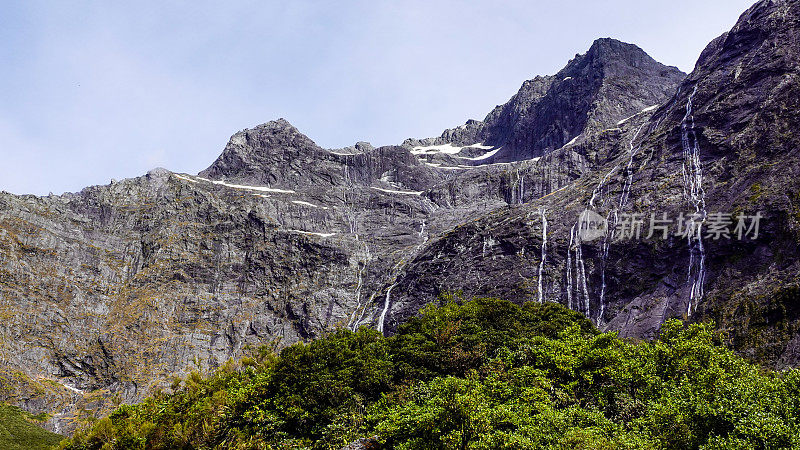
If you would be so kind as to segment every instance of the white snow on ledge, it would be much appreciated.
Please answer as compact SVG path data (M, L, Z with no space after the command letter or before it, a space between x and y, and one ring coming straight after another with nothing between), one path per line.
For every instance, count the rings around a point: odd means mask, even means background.
M321 237L325 238L334 236L337 233L325 233L311 232L299 230L289 229L285 231L289 232L307 235L312 235Z
M382 192L389 193L397 194L410 195L421 195L425 192L423 191L407 191L395 190L387 189L376 187L371 187L371 188Z
M653 105L648 107L647 107L642 110L641 111L622 120L617 123L617 126L621 126L634 117L635 117L640 114L652 111L658 108L660 106L658 105Z
M281 189L262 186L242 185L227 183L223 181L212 180L201 177L196 177L196 180L181 175L173 174L177 177L192 182L197 182L197 180L208 182L218 185L221 185L230 188L236 189L257 191L261 192L293 194L296 191L292 190Z
M68 385L64 383L58 383L60 384L69 390L79 394L83 394L86 392L84 391Z
M412 154L417 155L430 155L438 153L450 154L451 155L459 153L463 148L474 148L486 150L494 148L493 146L487 146L480 143L473 144L461 147L457 147L450 143L430 146L420 146L414 147L411 151Z
M292 203L299 205L315 208L329 209L327 208L329 207L323 207L309 202L298 200L293 200Z
M429 166L444 170L467 170L480 166L466 166L462 165L456 166L445 166L439 163L429 163L425 162L425 164L429 165Z
M455 154L461 151L461 147L456 147L449 143L441 145L426 146L422 146L414 147L410 152L415 155L422 155L440 153L451 154Z
M68 385L65 383L55 379L48 377L40 376L36 378L40 381L45 380L58 384L71 391L80 394L85 394L85 391Z
M175 177L180 179L183 180L194 183L198 183L198 181L188 177L176 174L173 174Z
M473 161L479 161L487 159L493 156L499 152L502 148L502 146L483 155L477 157L471 158L463 158L465 159Z
M494 148L493 146L488 146L481 143L475 143L477 144L473 144L463 147L466 148L475 148L487 150Z

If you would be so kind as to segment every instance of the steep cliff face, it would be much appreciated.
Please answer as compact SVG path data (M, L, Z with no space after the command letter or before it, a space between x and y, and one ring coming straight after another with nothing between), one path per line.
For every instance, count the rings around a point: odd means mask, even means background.
M443 291L462 291L466 297L486 292L522 301L541 298L560 302L585 313L600 326L633 337L652 337L666 318L714 319L729 332L732 346L754 358L781 366L799 363L798 268L798 147L797 82L800 52L798 46L800 3L793 1L761 1L745 13L733 29L707 46L695 70L680 86L676 94L655 112L645 112L604 133L608 146L594 137L574 146L575 153L595 156L599 168L551 195L500 211L458 228L434 242L408 266L396 288L395 325ZM620 227L623 215L639 214L646 236L651 216L677 218L697 213L703 218L701 239L670 235L665 239L635 239L616 242L608 237L585 242L574 232L583 209L590 208ZM709 238L717 213L731 213L728 229L734 231L740 215L761 215L758 238ZM543 236L545 219L548 225L545 246Z
M658 105L674 93L674 87L686 76L676 68L665 66L655 61L637 46L612 39L605 38L596 40L586 54L575 56L557 75L537 78L526 81L517 93L506 104L498 106L481 122L470 120L462 127L445 131L440 138L420 141L406 140L407 145L452 143L463 146L478 142L501 150L481 163L519 161L541 156L559 148L581 135L613 127L619 120L636 114L645 108Z
M481 121L471 121L434 139L408 140L401 145L376 148L364 143L338 150L322 149L283 119L234 134L217 161L197 176L157 169L141 177L60 196L38 197L0 194L0 395L35 412L54 412L51 428L69 432L80 409L101 412L116 401L134 401L196 364L205 369L239 356L248 347L271 342L278 347L344 327L373 326L387 333L445 291L469 296L496 295L516 301L561 302L627 337L652 337L668 317L715 318L738 350L780 365L800 362L797 265L800 194L797 148L798 1L762 1L746 12L733 30L710 44L690 77L657 63L635 46L603 38L555 75L526 81L517 95ZM713 241L671 235L664 239L613 240L609 233L589 242L578 233L580 212L589 208L617 226L625 215L697 214L707 220L713 212L764 213L758 239Z

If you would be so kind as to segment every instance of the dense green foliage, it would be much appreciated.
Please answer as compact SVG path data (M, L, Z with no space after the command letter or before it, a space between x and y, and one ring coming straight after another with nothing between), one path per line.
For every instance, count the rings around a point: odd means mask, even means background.
M415 449L611 449L626 448L659 449L729 448L748 449L800 448L800 371L768 372L721 347L711 325L668 322L656 342L632 343L598 331L580 315L554 304L517 306L501 300L481 299L427 308L389 339L365 327L357 332L341 331L310 343L291 346L276 354L263 349L237 364L229 363L207 377L194 373L174 385L172 393L161 393L136 405L122 407L61 445L64 449L339 448L361 437L377 436L384 448Z
M64 438L63 436L52 433L38 426L35 422L40 422L45 418L35 416L23 411L16 407L0 403L0 448L6 450L33 450L50 448Z

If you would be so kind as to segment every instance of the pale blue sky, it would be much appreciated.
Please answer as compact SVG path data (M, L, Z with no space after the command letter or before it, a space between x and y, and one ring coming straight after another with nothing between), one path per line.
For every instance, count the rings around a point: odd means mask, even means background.
M208 166L219 154L232 133L283 116L323 147L343 147L362 139L377 145L398 144L405 138L435 136L469 118L482 119L492 107L507 100L526 78L558 71L574 54L585 52L596 37L612 37L637 44L659 61L689 72L702 49L713 38L730 28L753 0L730 0L482 1L312 1L192 2L53 2L1 0L0 13L0 191L41 194L76 191L88 185L108 183L110 179L138 176L157 166L192 174Z

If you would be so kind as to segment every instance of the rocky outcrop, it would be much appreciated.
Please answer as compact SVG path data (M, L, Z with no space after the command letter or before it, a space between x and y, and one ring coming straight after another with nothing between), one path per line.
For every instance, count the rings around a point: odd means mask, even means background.
M729 334L731 346L755 359L780 366L797 365L798 307L798 181L797 125L797 82L800 53L798 46L800 3L791 1L761 1L746 12L732 30L711 43L703 53L694 72L681 85L675 95L655 111L641 113L605 133L588 137L572 150L588 160L593 154L597 167L563 189L516 207L510 206L456 229L430 244L399 276L389 327L394 327L442 292L463 292L466 297L487 293L523 301L540 298L561 302L585 313L600 326L629 337L644 338L655 336L664 320L673 317L695 320L713 319ZM624 214L640 214L646 228L653 213L674 218L700 212L707 233L714 213L731 213L734 223L739 215L762 214L758 239L692 239L671 235L667 239L618 241L609 240L581 241L573 231L584 208L593 209L612 221ZM548 222L546 254L543 250L543 215ZM599 136L605 136L607 145L600 145ZM541 161L560 154L554 151Z
M461 127L447 130L438 139L406 140L408 146L450 143L461 146L479 143L502 149L485 162L508 162L525 160L541 156L562 146L581 135L614 127L618 121L638 113L643 109L659 105L672 95L676 86L686 76L676 68L665 66L655 61L637 46L612 39L597 39L586 54L575 56L557 75L537 78L524 82L518 93L505 104L498 106L481 122L471 120Z
M794 1L761 1L746 13L733 30L710 44L689 78L652 60L636 46L608 39L598 40L586 54L577 56L558 74L526 81L516 96L480 121L471 121L438 137L377 148L363 142L337 151L322 149L283 119L234 134L216 162L197 176L157 169L142 177L88 188L78 193L44 197L0 195L0 396L34 411L56 412L50 428L70 432L80 409L102 413L118 402L136 401L192 367L209 370L261 343L280 347L343 327L373 326L387 333L443 293L471 296L496 295L516 301L558 301L587 315L602 328L640 339L653 336L667 317L715 318L739 351L782 366L798 363L797 263L800 198L797 147L798 4ZM608 234L589 242L576 233L579 216L588 207L617 226L623 215L698 213L764 211L759 238L739 241L694 240L681 237L613 241Z

